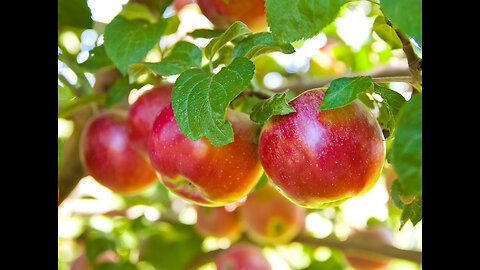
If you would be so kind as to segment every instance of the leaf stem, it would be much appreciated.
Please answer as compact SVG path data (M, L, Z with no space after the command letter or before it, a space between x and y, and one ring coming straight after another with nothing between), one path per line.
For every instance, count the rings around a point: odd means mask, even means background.
M58 59L61 61L74 72L77 77L81 87L82 93L83 94L89 94L93 92L93 90L89 82L80 66L71 59L65 55L63 54L58 54Z
M86 95L85 95L78 98L70 102L70 103L63 107L58 110L58 118L64 118L68 116L73 112L79 108L89 104L102 102L101 103L105 102L106 97L106 93L94 93Z

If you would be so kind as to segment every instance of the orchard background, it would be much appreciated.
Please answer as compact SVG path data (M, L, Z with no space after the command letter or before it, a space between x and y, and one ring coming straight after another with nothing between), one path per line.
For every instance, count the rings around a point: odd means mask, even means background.
M359 249L366 256L391 258L386 269L422 269L422 2L415 0L350 1L342 0L266 0L265 10L269 29L262 29L263 25L230 21L221 25L213 25L195 2L175 0L58 0L58 269L216 269L214 262L222 253L243 242L259 247L272 269L353 269L345 254ZM386 147L386 160L378 182L366 193L350 199L337 206L320 209L304 207L303 226L288 242L264 243L248 233L242 222L235 236L217 237L198 228L203 209L173 194L159 180L137 194L126 195L115 192L99 184L87 173L80 159L79 144L82 132L88 120L102 111L117 109L127 110L141 95L156 85L175 82L181 76L187 76L189 70L202 70L211 77L237 60L252 63L243 83L230 79L238 86L224 86L228 90L236 93L230 98L217 98L220 109L229 108L246 113L259 127L271 116L291 113L287 102L306 91L315 88L326 89L322 108L342 107L358 99L369 108L382 128ZM202 117L193 127L199 134L186 134L189 138L205 136L216 145L225 145L233 137L211 131L210 123L216 123L219 111L205 111L200 107L212 97L202 95L198 101L188 100ZM382 227L391 233L392 241L387 245L368 238L353 239L354 231ZM195 88L187 84L174 90L173 101L180 105L181 93ZM271 183L264 173L251 193L266 189ZM246 206L244 201L226 208L228 213L236 213ZM193 129L190 122L177 117L176 121L182 130ZM245 1L237 10L248 6Z

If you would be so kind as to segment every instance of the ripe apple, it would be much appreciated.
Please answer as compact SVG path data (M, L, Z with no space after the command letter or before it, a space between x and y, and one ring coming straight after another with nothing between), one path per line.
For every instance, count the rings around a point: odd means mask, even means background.
M148 148L148 138L155 119L162 109L171 102L171 96L173 84L165 84L156 86L140 95L136 101L130 106L126 121L126 128L128 137L132 146L138 151L148 156L147 146Z
M267 184L261 188L250 193L247 198L246 202L240 208L241 217L244 222L247 235L254 241L260 244L280 244L287 243L293 239L304 228L306 213L305 209L291 202L282 195L271 185Z
M205 207L197 205L195 207L197 214L197 221L194 226L197 231L204 237L209 236L213 236L219 238L226 238L233 242L239 239L243 231L243 227L239 215L238 210L234 211L226 211L225 207Z
M99 183L115 192L126 194L131 194L139 192L152 184L158 180L149 160L135 150L130 144L127 135L125 123L127 112L118 110L110 110L101 112L89 119L82 133L80 141L80 157L83 165L89 174Z
M172 4L172 5L176 12L179 12L185 6L189 4L195 3L195 0L174 0Z
M180 130L174 117L173 110L171 104L164 108L155 120L149 140L149 154L151 162L160 180L170 191L187 200L205 206L222 206L239 200L246 196L259 180L263 171L258 155L258 149L255 139L258 133L258 127L249 118L247 114L230 109L226 110L226 118L232 125L234 133L234 142L219 147L213 146L206 137L194 141L186 137Z
M215 263L217 267L217 270L271 270L272 268L270 264L263 254L260 248L252 244L242 243L231 247L223 252L216 258Z
M235 21L240 21L246 24L252 32L259 32L266 31L268 26L265 11L265 0L227 0L229 1L221 0L197 0L197 3L204 15L217 27L226 29Z
M386 269L390 262L392 258L380 256L376 254L372 254L366 251L355 250L351 249L348 249L343 252L347 261L354 269L361 270L375 270ZM378 226L374 226L363 230L355 231L350 237L349 235L349 240L370 241L377 241L382 243L391 245L393 242L393 236L391 232L385 228Z
M365 105L357 100L343 107L324 110L317 109L322 102L325 90L321 89L312 89L301 94L288 103L295 108L296 112L285 115L276 115L268 119L263 126L259 140L259 152L262 165L267 175L283 194L293 202L301 206L309 208L321 208L338 205L348 199L369 191L377 181L381 173L385 158L386 147L381 128L375 118Z

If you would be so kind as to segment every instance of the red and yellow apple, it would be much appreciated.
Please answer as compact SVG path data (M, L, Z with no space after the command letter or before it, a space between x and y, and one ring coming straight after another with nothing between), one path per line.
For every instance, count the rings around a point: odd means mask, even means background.
M197 221L194 226L197 231L204 237L211 236L219 238L226 238L233 242L239 239L243 231L243 227L239 215L238 210L228 212L224 207L205 207L197 205L195 207L197 214Z
M110 189L115 192L126 194L131 194L139 192L151 185L158 179L148 159L135 150L130 144L127 135L125 123L127 112L118 110L111 110L101 112L89 119L82 133L80 141L80 157L83 165L87 172L100 184Z
M197 0L197 3L203 13L216 27L224 29L228 28L234 21L240 21L247 25L252 32L261 32L266 31L268 26L265 11L265 0Z
M262 165L267 175L282 194L298 205L309 208L321 208L338 205L348 199L369 191L378 180L385 160L386 148L382 131L374 116L364 104L357 100L345 106L332 109L321 110L317 109L322 102L325 90L321 89L314 89L302 93L288 103L294 107L296 112L285 115L274 115L267 120L262 129L259 140L259 152Z
M224 251L216 258L215 263L218 270L271 270L272 268L270 264L263 254L261 249L257 246L251 244L244 243L235 245Z
M282 195L271 185L267 184L261 188L250 193L247 198L246 202L240 208L241 217L244 223L246 233L249 238L259 244L284 244L290 241L302 231L305 225L306 211L305 209L291 202Z
M148 148L148 138L155 119L164 107L171 102L171 96L173 85L171 84L165 84L156 86L140 95L134 103L130 106L126 121L126 131L131 144L136 150L148 156L147 146Z
M213 146L205 136L195 142L186 137L180 130L174 117L172 106L168 105L162 111L155 120L149 140L149 152L150 160L161 181L170 191L179 196L194 203L205 206L221 206L238 201L248 194L258 181L263 171L258 154L258 147L255 141L258 131L258 127L249 118L247 114L230 109L226 110L226 118L232 125L234 133L234 142L219 147Z
M382 256L377 254L373 254L366 251L360 250L346 249L344 252L345 258L351 267L357 270L375 270L386 269L390 262L391 258ZM391 245L393 242L393 237L392 232L383 227L378 226L374 226L361 230L356 231L348 237L349 241L368 241L366 242L376 241L385 244Z

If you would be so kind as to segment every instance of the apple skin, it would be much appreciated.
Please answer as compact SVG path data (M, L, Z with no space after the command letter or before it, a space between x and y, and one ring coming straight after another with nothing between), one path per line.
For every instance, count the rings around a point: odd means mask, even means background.
M246 243L242 243L233 246L228 249L224 251L216 258L215 263L217 267L217 270L271 270L272 268L270 264L267 260L262 253L261 249L257 246L250 244Z
M173 193L196 204L207 206L221 206L238 201L248 194L261 177L263 171L258 154L258 146L255 141L258 131L258 126L250 120L247 114L233 110L227 109L226 118L232 125L234 133L234 142L219 147L213 146L205 136L196 141L187 138L180 130L174 117L171 104L164 108L155 120L149 140L149 152L150 160L161 182Z
M194 226L197 231L200 235L204 237L211 236L219 238L226 238L230 240L230 242L234 242L239 239L243 232L243 227L239 215L239 211L228 211L223 207L206 207L195 205L195 207L197 214L197 221Z
M265 0L229 0L227 4L224 0L197 0L197 3L203 13L216 27L224 29L228 28L234 21L240 21L246 24L252 32L261 32L266 31L268 26L266 18L265 7Z
M384 165L386 150L383 134L377 121L365 105L357 100L343 107L325 110L316 109L322 102L325 89L312 89L301 94L288 103L295 108L296 112L285 115L274 115L267 120L262 129L259 140L259 152L262 165L267 175L282 194L298 205L308 208L323 208L338 205L348 199L365 193L370 190L377 181Z
M391 258L369 253L366 251L352 250L348 249L344 251L345 260L346 259L350 266L357 270L375 270L386 269L391 261ZM393 237L392 232L383 227L378 226L374 226L361 230L356 231L349 236L349 240L376 241L386 244L392 245L393 241Z
M172 5L176 12L178 12L183 9L183 7L189 4L191 4L195 3L195 0L174 0L172 4Z
M126 121L126 128L128 137L132 146L138 151L148 156L148 138L155 119L164 107L170 103L173 84L165 84L163 85L159 85L145 92L130 106Z
M83 130L80 141L80 157L83 165L87 172L100 184L110 189L115 192L125 194L131 194L138 193L152 184L158 179L148 159L136 151L130 144L127 135L125 121L127 112L118 110L111 110L102 112L91 117Z
M263 245L288 243L302 231L305 227L306 209L291 202L281 194L271 185L267 184L261 188L250 193L247 198L246 202L240 208L241 217L244 222L246 232L250 239L259 244Z

